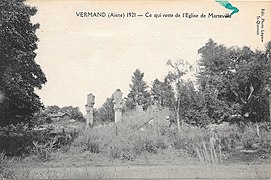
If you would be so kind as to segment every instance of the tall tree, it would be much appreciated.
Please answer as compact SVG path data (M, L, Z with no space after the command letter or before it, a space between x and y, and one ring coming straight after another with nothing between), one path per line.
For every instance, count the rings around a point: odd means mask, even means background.
M97 112L95 113L94 120L95 124L102 124L112 122L114 122L114 111L113 94L111 97L106 99L106 102L101 106L103 107L98 108Z
M242 105L241 113L247 120L252 121L264 121L268 120L269 113L268 102L268 95L265 88L271 84L271 62L267 55L270 50L267 45L266 51L258 51L252 52L249 47L245 47L239 50L235 66L234 67L236 73L232 74L228 73L228 78L230 78L234 85L230 90L234 96L232 96L232 99Z
M137 70L133 73L132 80L132 84L128 85L130 86L130 91L127 97L126 105L128 109L132 109L137 105L142 105L144 109L148 107L150 100L150 95L147 89L148 87L146 83L143 79L144 77L144 73L140 73L142 72L138 69L135 69Z
M164 98L162 97L163 91L163 85L162 85L163 83L157 79L155 79L152 84L151 91L150 90L152 101L156 101L160 104L159 105L163 106L164 102Z
M185 75L192 70L192 65L186 61L180 59L176 62L172 62L170 59L167 63L167 65L171 67L172 69L167 76L167 77L170 81L174 83L176 92L176 98L175 109L177 121L177 127L179 131L180 125L184 125L184 117L180 117L180 114L182 110L181 108L182 106L181 107L182 100L181 102L182 96L182 87L184 82L183 77ZM180 118L182 121L182 123L180 123Z
M42 104L38 95L34 93L35 88L42 89L42 85L46 83L46 78L40 67L35 61L36 53L34 52L37 48L37 43L38 39L35 33L39 26L39 24L32 24L30 20L31 16L35 15L37 11L36 8L25 5L22 0L2 0L0 3L0 93L5 98L1 98L0 109L1 114L0 117L0 126L4 126L10 124L15 124L20 122L27 123L31 122L34 114L39 111Z
M198 77L199 88L200 92L204 97L206 107L208 111L207 113L209 117L208 120L212 122L208 123L217 123L234 114L239 114L241 109L240 104L236 102L229 99L229 97L233 95L230 91L230 89L233 89L235 83L230 80L227 76L225 72L235 72L233 67L234 63L230 59L235 57L234 49L228 49L223 45L219 45L210 39L203 47L198 50L198 52L201 56L201 59L199 61L199 65L202 67ZM202 124L208 124L207 122Z
M170 109L174 109L175 98L174 95L174 91L172 87L168 78L166 77L163 82L162 82L157 79L154 80L152 84L151 91L151 95L152 101L154 101L158 102L159 105L163 107L169 107Z
M271 69L270 60L268 60L268 45L265 52L261 51L257 51L253 52L250 48L246 47L241 48L227 48L223 45L219 45L210 39L205 45L197 51L201 54L200 65L203 67L198 77L198 81L200 86L200 91L207 96L211 97L206 99L206 104L208 111L208 116L216 122L217 122L227 119L233 115L240 114L245 119L252 121L261 121L268 118L268 98L265 89L268 84L270 84L271 76Z

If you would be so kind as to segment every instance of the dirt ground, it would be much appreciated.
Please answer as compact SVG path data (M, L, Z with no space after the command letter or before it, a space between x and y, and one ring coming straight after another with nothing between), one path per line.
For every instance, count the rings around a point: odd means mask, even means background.
M216 166L210 165L200 165L178 166L174 165L162 166L98 166L78 167L58 168L43 168L32 169L29 175L29 178L42 179L46 178L53 179L57 178L64 179L78 179L85 178L83 179L104 178L155 178L153 179L162 178L200 179L270 179L271 169L270 164L233 164L231 165L220 165Z

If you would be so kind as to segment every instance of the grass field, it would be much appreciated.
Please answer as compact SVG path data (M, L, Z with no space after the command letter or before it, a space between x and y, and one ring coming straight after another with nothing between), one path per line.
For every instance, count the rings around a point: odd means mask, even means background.
M47 168L35 168L30 171L28 178L33 179L78 179L85 178L83 179L96 178L161 178L190 178L197 179L199 178L210 179L270 179L270 171L271 167L270 164L232 164L230 165L221 165L217 166L205 165L192 165L186 166L182 165L152 166L127 165L125 166L98 166L76 167Z
M223 159L222 164L216 165L206 164L199 163L196 158L190 156L181 151L177 151L172 149L172 151L166 150L159 151L155 154L151 153L145 153L133 161L107 158L100 154L95 154L87 152L70 155L60 153L56 153L51 161L41 162L36 162L31 159L25 159L20 162L20 168L16 168L16 176L13 178L24 179L74 179L127 178L150 178L154 179L163 178L202 179L270 179L271 175L271 170L270 155L264 159L259 156L262 154L256 153L236 153L227 156L230 158Z

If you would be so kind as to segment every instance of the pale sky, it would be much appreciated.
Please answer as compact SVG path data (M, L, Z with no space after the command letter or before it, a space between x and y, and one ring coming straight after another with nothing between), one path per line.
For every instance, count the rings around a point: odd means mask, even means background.
M214 19L208 18L204 19L168 18L149 18L145 17L127 18L101 18L89 17L81 18L76 16L76 12L84 11L91 12L111 12L124 13L132 11L143 15L147 12L154 13L191 13L198 14L211 12L223 15L231 12L214 1L145 1L91 1L60 0L56 1L44 0L29 0L28 4L38 7L38 13L32 18L32 22L39 22L41 26L37 33L39 40L36 60L46 75L48 81L42 90L36 91L45 105L71 106L79 106L81 111L85 114L85 107L87 94L92 93L97 97L95 107L101 106L105 101L118 88L127 95L132 74L137 68L146 74L144 78L150 86L155 77L161 80L167 73L169 69L166 65L167 60L184 59L194 64L199 57L196 51L201 47L211 38L216 42L229 46L248 46L254 49L262 49L271 36L269 20L264 21L265 28L264 42L261 42L260 36L256 35L256 26L257 16L261 16L261 9L265 8L264 18L271 17L270 10L270 3L264 2L253 2L229 1L239 9L238 13L227 19Z

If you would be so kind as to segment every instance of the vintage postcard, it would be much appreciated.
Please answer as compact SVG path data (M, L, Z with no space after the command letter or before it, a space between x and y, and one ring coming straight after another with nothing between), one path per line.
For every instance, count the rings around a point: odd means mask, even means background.
M195 0L187 1L171 0L133 0L129 1L119 0L104 1L92 0L19 0L0 0L0 174L0 178L47 179L141 178L148 179L168 178L187 179L269 179L271 175L270 162L271 154L271 2L266 0Z

